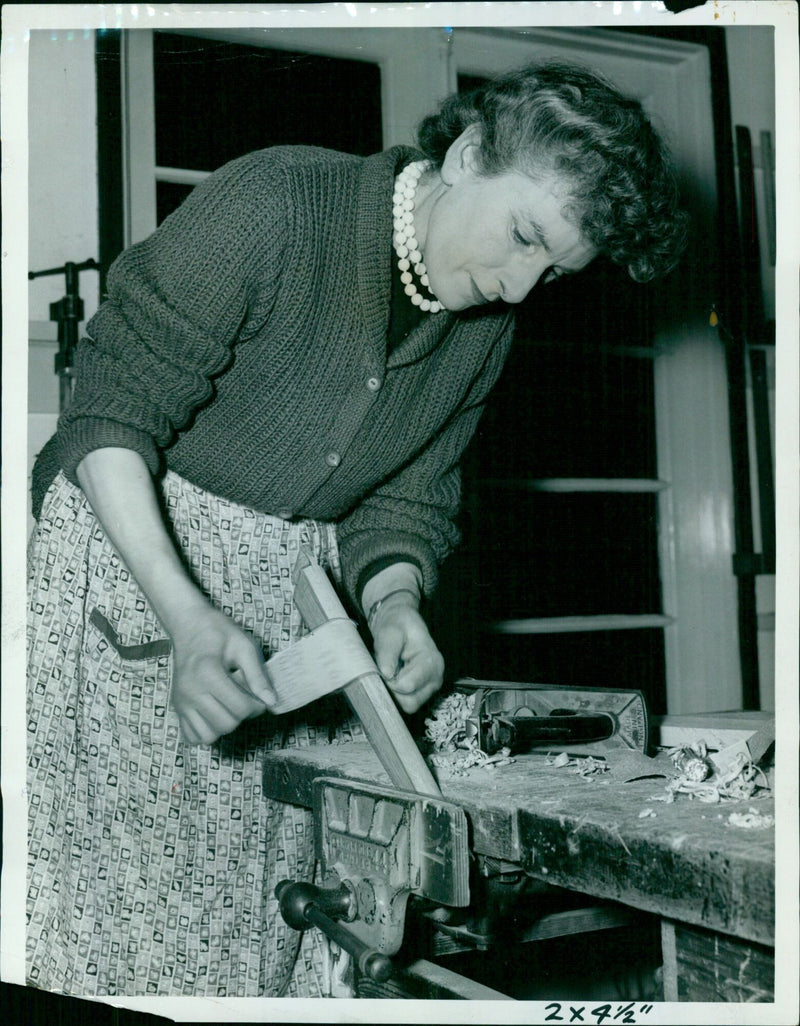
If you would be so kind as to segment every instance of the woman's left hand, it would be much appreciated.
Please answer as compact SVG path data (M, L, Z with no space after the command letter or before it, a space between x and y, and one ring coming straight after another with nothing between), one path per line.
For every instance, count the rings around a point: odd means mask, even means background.
M376 664L402 710L409 714L415 712L443 686L444 660L433 640L412 596L404 591L388 598L382 603L371 623Z

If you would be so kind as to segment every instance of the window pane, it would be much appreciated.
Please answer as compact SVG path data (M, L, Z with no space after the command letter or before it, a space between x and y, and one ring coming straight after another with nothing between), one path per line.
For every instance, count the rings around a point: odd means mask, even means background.
M483 617L488 621L538 617L657 613L661 612L656 523L656 497L652 494L528 494L497 489L492 503L485 497L480 508L471 517L469 529L477 571L475 582Z
M209 171L246 152L276 144L304 144L324 146L364 155L381 150L381 88L379 67L372 63L284 51L170 33L154 32L154 48L156 121L156 161L157 165Z
M591 349L599 346L652 349L652 316L654 289L659 286L635 283L625 269L614 264L604 257L598 257L582 272L564 277L555 283L537 285L519 309L520 335L556 343L568 337Z
M156 201L157 223L161 223L165 217L179 206L192 190L193 185L165 182L156 182Z
M543 344L519 332L505 369L486 410L474 447L474 463L484 477L529 479L547 477L656 478L653 361L602 349L598 337L587 343L565 328L559 345Z

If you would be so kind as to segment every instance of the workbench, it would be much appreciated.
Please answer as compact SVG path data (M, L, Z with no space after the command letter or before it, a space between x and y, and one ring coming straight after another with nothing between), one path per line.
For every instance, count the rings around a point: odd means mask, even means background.
M765 816L774 816L773 798L710 805L680 794L672 803L656 800L666 792L663 776L626 781L611 772L583 778L570 766L557 767L539 753L518 756L513 763L495 770L475 768L462 777L438 773L443 796L463 807L468 820L470 852L522 870L533 879L656 916L661 920L664 1000L671 1001L767 1002L774 999L775 828L744 829L730 824L729 815L755 809ZM271 752L266 758L265 793L284 801L310 806L314 778L331 777L389 785L389 780L368 741Z

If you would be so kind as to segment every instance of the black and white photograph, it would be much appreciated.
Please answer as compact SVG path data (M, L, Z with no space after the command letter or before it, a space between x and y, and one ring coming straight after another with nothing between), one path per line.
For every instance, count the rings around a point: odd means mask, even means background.
M798 5L787 0L659 3L4 4L2 9L3 232L2 1001L6 1022L147 1026L174 1022L796 1024L800 982L798 875L798 267L800 252Z

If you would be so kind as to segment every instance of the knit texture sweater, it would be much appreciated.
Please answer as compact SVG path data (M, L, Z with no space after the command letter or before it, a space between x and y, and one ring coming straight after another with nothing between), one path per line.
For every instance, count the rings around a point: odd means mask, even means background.
M76 468L87 452L110 445L140 452L154 476L168 468L211 493L287 519L310 518L337 523L345 585L351 596L364 567L389 556L419 564L426 594L436 587L437 567L459 540L455 519L460 499L459 459L475 429L487 396L502 368L514 329L507 306L426 316L387 356L393 251L391 194L395 175L417 152L400 147L366 158L310 147L274 147L234 160L207 178L149 238L122 253L109 270L108 298L88 324L76 353L76 387L73 401L61 417L50 461L43 455L34 476L34 510L39 507L56 465L76 484Z

